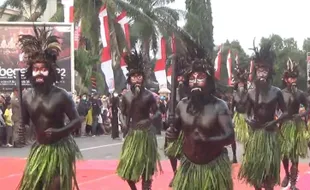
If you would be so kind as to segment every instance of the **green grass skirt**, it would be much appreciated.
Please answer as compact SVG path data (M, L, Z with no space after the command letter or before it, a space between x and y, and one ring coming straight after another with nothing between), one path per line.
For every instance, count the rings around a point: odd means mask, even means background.
M178 158L180 158L182 155L183 140L184 136L183 131L181 131L177 139L178 140L176 140L172 142L167 142L167 147L165 147L165 155L169 157Z
M281 150L282 156L288 158L293 161L298 161L298 157L305 158L308 156L308 141L309 141L308 137L308 133L305 122L301 120L299 121L288 121L283 124L281 128L281 133L282 131L283 136L281 139Z
M203 165L199 165L191 162L184 156L181 158L181 162L180 166L177 171L173 184L173 190L233 190L233 182L231 174L231 164L226 149L221 155L214 160L207 164Z
M234 124L235 127L234 127L236 138L237 141L242 143L244 144L248 141L249 137L249 128L245 120L245 118L243 114L236 112L235 113L233 118Z
M124 141L123 145L120 160L117 169L117 173L122 179L136 182L140 180L141 176L145 178L145 180L150 180L156 171L157 173L159 167L159 170L162 171L160 163L160 157L157 148L157 142L156 135L152 132L146 129L144 130L138 129L140 130L131 130L127 135Z
M49 190L50 186L55 178L60 177L60 189L65 190L71 190L77 188L78 190L78 186L76 178L76 160L82 157L81 153L76 143L72 137L68 137L61 140L53 144L47 145L40 144L36 143L32 146L27 162L26 167L22 179L18 188L20 190Z
M280 180L280 172L281 154L279 132L269 132L262 129L252 131L250 137L246 145L242 163L239 171L238 178L244 181L253 186L258 187L264 187L265 184L271 186L279 184Z

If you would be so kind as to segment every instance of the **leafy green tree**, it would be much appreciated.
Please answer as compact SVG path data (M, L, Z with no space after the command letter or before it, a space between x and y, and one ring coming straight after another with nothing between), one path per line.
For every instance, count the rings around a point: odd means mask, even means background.
M185 1L186 5L186 11L187 9L186 19L185 30L195 39L199 42L210 52L212 52L214 47L213 32L213 24L211 1L209 0L187 0Z
M62 0L57 0L57 10L55 14L51 17L49 21L52 22L64 22L64 7L61 1Z
M227 64L227 58L229 50L231 51L232 63L232 72L236 66L235 61L235 57L238 53L239 61L239 63L241 67L247 67L249 68L250 63L250 59L248 55L247 55L242 47L239 42L240 41L235 40L230 42L230 41L227 40L223 45L222 43L222 54L221 73L221 80L220 80L222 84L227 84L228 79ZM215 52L214 50L214 54L216 55L218 51L218 49L217 48Z
M47 7L47 0L6 0L2 5L0 8L0 18L3 15L5 10L9 7L19 10L19 14L17 15L11 15L8 20L9 21L17 21L22 19L23 17L25 21L34 22L38 20L44 13Z
M266 38L262 38L261 40L261 44L270 41L273 43L273 47L276 54L276 60L274 64L275 71L275 75L273 80L273 84L278 87L282 88L282 77L283 73L287 66L286 65L288 58L290 58L295 61L299 63L299 77L298 84L301 89L305 89L306 85L306 72L305 55L304 51L300 50L297 45L297 41L293 38L287 38L285 39L280 37L279 35L274 34Z

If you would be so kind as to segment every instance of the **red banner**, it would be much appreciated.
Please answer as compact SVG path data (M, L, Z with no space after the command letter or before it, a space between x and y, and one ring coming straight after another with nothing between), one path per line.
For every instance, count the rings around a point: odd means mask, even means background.
M19 35L24 34L33 34L33 25L16 25L10 24L8 25L2 25L0 28L0 34L1 38L0 45L0 92L11 92L14 87L16 87L16 71L21 69L22 75L26 70L26 64L23 60L24 56L19 49L17 45ZM62 51L58 59L57 64L59 67L58 71L61 76L61 81L57 85L71 92L71 79L72 75L71 70L71 26L50 26L54 29L52 34L59 36L61 45ZM29 81L23 80L22 84L25 88L30 87ZM45 27L49 27L47 23Z

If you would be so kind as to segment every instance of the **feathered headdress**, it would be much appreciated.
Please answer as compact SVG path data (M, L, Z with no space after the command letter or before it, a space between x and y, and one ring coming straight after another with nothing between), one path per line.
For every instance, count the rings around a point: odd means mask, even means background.
M269 68L270 72L270 74L274 74L273 65L273 64L275 60L275 53L272 49L272 42L270 41L266 42L261 45L259 51L258 49L255 45L255 38L253 41L253 49L252 49L254 52L253 60L255 65L255 68L264 67Z
M146 64L143 58L143 56L141 52L138 53L136 49L133 50L125 55L124 58L125 63L127 64L127 68L128 72L127 75L128 77L132 75L137 73L140 74L144 75L144 73L146 69Z
M57 76L56 66L57 68L56 62L61 50L60 44L58 40L60 38L56 37L58 36L52 35L52 30L49 30L44 26L41 28L34 26L34 35L20 35L19 37L18 44L21 50L25 55L27 59L28 68L26 74L27 78L31 77L32 74L30 73L32 69L31 69L33 64L38 62L45 63L48 68L54 70L55 70L55 81L54 82L60 79L60 78L61 77Z
M195 41L189 36L185 34L181 36L182 42L184 43L183 45L186 49L185 53L186 55L185 62L186 64L186 68L184 74L185 81L185 85L188 86L188 84L189 78L191 73L196 72L203 72L207 74L207 85L209 90L208 90L211 94L215 93L216 89L215 90L214 73L214 67L211 56L210 55L207 50L204 49L204 47Z
M248 69L242 68L239 66L237 66L234 70L234 74L233 79L234 77L234 83L236 84L240 82L247 83L249 75L249 72L246 70Z
M175 64L176 74L178 76L183 76L185 74L188 60L187 61L187 57L184 55L177 55L176 58Z
M293 78L297 78L299 74L298 67L298 63L294 61L293 61L289 58L287 62L287 67L283 74L283 79L291 77Z
M193 72L205 72L208 76L213 78L214 74L214 68L211 56L210 55L204 48L203 46L196 42L188 36L184 35L182 40L186 48L186 58L187 68L185 74L189 74Z

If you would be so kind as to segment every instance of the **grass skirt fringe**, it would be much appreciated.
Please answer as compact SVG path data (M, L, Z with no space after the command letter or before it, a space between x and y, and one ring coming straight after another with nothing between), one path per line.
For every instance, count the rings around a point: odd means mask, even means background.
M244 117L244 115L237 112L236 111L233 118L234 124L234 128L237 141L238 141L244 144L248 141L249 137L249 129Z
M265 185L272 186L279 184L280 180L280 166L281 160L280 141L278 132L268 132L263 129L259 129L252 132L248 142L247 142L243 159L240 170L239 171L238 178L243 180L253 186L258 187L264 187Z
M32 146L25 170L22 179L18 188L20 190L49 190L52 184L54 179L58 177L60 178L60 190L71 190L77 188L78 190L78 186L76 178L76 167L75 163L77 159L82 158L81 153L76 143L72 137L68 137L61 140L53 144L47 145L40 144L36 143ZM74 183L71 183L73 179Z
M310 140L310 120L309 122L308 120L307 125L306 138L307 138L309 142Z
M283 138L281 138L281 150L282 156L290 159L293 161L298 161L298 157L305 158L306 158L308 153L308 140L309 142L308 136L308 132L306 128L306 123L305 125L304 121L300 120L301 121L288 121L283 124L281 128L281 131L283 135Z
M122 149L121 156L117 169L117 173L122 179L136 182L140 180L141 177L145 177L145 180L150 180L159 166L159 170L162 171L160 163L160 157L157 148L157 142L156 135L150 131L146 129L147 130L142 130L131 130L127 135L124 142Z
M167 147L165 147L165 155L169 157L178 158L180 158L182 156L182 152L183 140L184 136L183 131L181 131L177 139L173 142L167 142Z
M194 164L190 161L184 156L181 158L181 162L180 166L177 171L173 184L173 190L233 190L233 182L231 174L231 164L226 149L219 157L207 164L203 165Z

